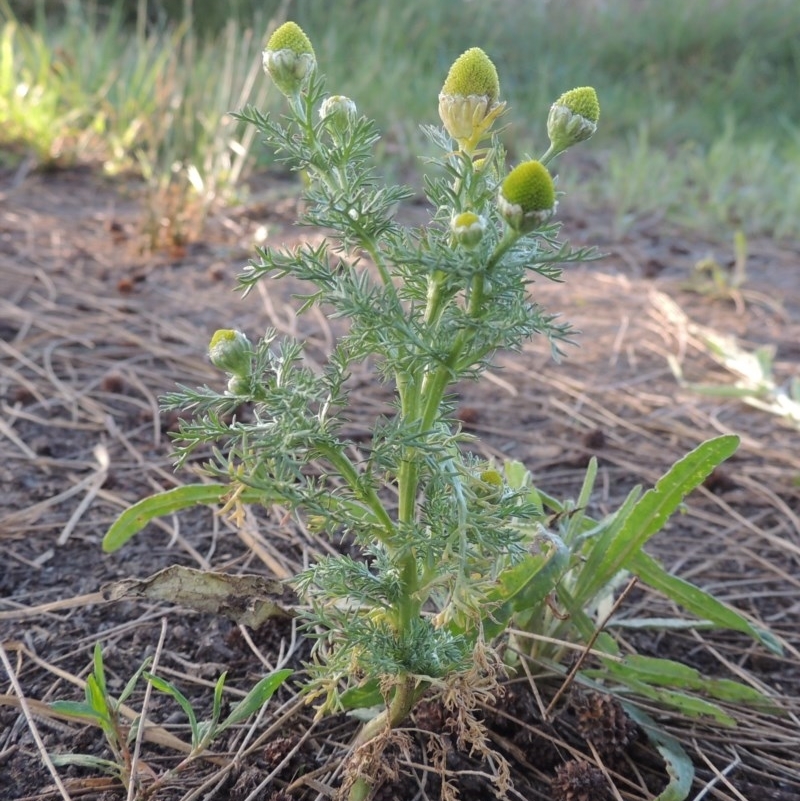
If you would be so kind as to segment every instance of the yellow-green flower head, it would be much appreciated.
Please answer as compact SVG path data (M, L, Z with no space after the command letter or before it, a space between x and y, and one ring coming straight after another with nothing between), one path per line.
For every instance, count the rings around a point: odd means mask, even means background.
M502 113L505 105L499 103L499 80L495 66L482 49L475 47L464 52L451 66L439 97L439 113L446 130L465 152L471 152L477 144L488 132L495 119Z
M480 477L481 481L496 488L502 488L504 483L502 476L496 469L491 468L481 472Z
M505 487L502 475L495 468L489 468L481 471L477 477L479 479L473 486L473 490L478 498L498 498L503 494Z
M523 163L512 170L502 183L498 195L498 210L511 228L520 233L526 233L539 227L551 217L556 207L555 192L553 180L549 172L540 162L532 160Z
M483 237L486 227L486 221L483 217L471 212L463 212L452 217L451 222L451 231L457 243L468 249L472 248L478 245Z
M220 329L215 332L209 344L208 352L211 362L217 367L235 376L245 377L249 375L251 368L252 346L246 335L239 331L227 329Z
M319 114L321 120L325 121L326 125L340 131L346 130L356 118L357 114L357 107L353 100L345 96L339 95L331 95L324 100L320 107Z
M310 41L304 32L296 23L289 21L277 28L269 39L262 55L263 66L281 92L288 96L296 95L301 90L316 67L316 58Z
M481 48L473 47L464 52L451 66L442 89L443 94L468 96L469 95L486 95L493 103L499 98L499 80L496 68L485 52Z
M547 129L553 149L557 152L562 152L572 145L590 138L596 131L600 113L599 103L595 89L591 87L579 87L563 94L551 107L548 117Z

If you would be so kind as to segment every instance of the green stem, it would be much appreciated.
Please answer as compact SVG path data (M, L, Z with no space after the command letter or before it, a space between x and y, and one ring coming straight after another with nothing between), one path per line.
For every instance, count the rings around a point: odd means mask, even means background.
M398 472L398 487L399 495L398 518L401 523L414 522L419 471L415 462L415 449L407 448ZM428 328L434 327L440 317L444 302L443 289L446 276L443 271L436 271L429 276L425 311L423 317L424 322ZM419 399L426 397L427 387L426 388L427 375L421 382L417 379L403 384L405 392L401 396L402 411L405 422L414 423L418 421L422 412ZM422 432L431 427L423 423ZM402 377L396 376L398 388Z
M455 365L459 362L472 337L469 329L462 329L453 345L447 359L435 370L428 373L423 381L421 395L424 400L424 408L421 420L422 431L426 431L430 429L435 421L444 394L452 378ZM468 316L478 320L485 296L485 280L484 273L478 273L473 278L467 310Z
M403 676L397 686L393 698L386 710L365 724L359 733L354 743L354 747L358 748L378 736L384 730L394 728L403 722L429 685L425 682L418 684L412 676ZM367 779L360 778L354 784L349 793L349 801L367 801L372 792L373 787Z
M335 447L318 444L317 448L345 480L358 499L366 504L386 531L386 535L381 539L385 542L389 539L395 527L394 523L379 498L373 487L363 481L361 476L349 458Z
M408 715L416 702L427 688L427 684L423 683L418 686L415 679L409 675L401 678L397 686L393 697L387 709L364 725L357 737L355 743L356 747L362 745L377 736L383 729L396 727L402 723Z
M438 270L431 274L428 280L428 287L426 301L426 307L424 315L424 322L427 326L432 327L437 323L441 314L443 297L442 291L445 277L445 272Z
M549 147L545 153L539 160L543 166L547 166L551 160L561 153L564 149L556 149L551 143Z

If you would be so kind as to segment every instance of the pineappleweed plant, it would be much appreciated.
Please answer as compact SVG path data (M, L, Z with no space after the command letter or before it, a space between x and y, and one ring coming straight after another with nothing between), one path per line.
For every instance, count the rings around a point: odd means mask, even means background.
M434 211L430 226L407 229L393 221L397 204L411 195L405 187L379 187L368 163L378 132L347 97L325 95L310 42L300 28L289 22L273 33L263 56L266 70L289 101L290 117L277 122L251 108L243 114L294 169L303 169L310 179L304 223L330 231L326 244L283 251L263 249L240 281L247 290L266 276L292 275L316 286L303 305L323 304L333 316L346 318L350 328L337 342L322 377L302 365L302 348L298 342L276 342L272 332L254 347L240 331L217 331L210 348L212 361L230 374L227 394L178 395L168 402L207 414L181 431L185 454L200 442L226 440L225 456L211 469L302 511L320 535L353 535L365 558L326 557L298 576L294 584L308 604L308 631L317 638L310 692L322 697L322 710L340 709L348 689L378 684L387 703L387 712L365 727L362 740L403 720L424 690L474 673L476 687L495 670L481 629L498 604L491 599L501 571L523 559L528 543L523 521L540 513L490 465L465 454L448 392L456 381L481 375L498 349L513 349L538 332L550 338L555 352L571 331L528 299L532 274L558 280L561 262L589 259L589 251L573 251L557 241L555 187L544 161L593 132L600 112L594 90L584 87L566 95L551 114L551 147L543 161L525 161L508 174L493 127L504 111L496 69L482 49L470 49L453 64L438 100L444 130L428 127L425 132L446 155L432 162L436 173L425 184ZM353 462L351 444L339 434L351 366L375 358L381 378L395 388L396 415L375 422L367 458ZM245 400L257 404L257 422L216 428L212 422ZM326 481L313 478L305 468L314 459L327 465ZM338 479L333 493L327 479Z
M384 706L366 722L355 742L357 758L347 780L354 800L370 795L370 760L426 691L437 690L456 722L459 737L490 757L472 710L497 692L501 661L494 646L510 624L602 650L621 665L613 638L599 632L596 611L630 569L702 619L765 639L751 624L701 591L671 576L640 550L687 494L736 447L736 437L719 437L694 450L641 499L636 489L617 513L597 522L582 514L593 479L591 468L577 509L538 493L521 464L494 465L469 454L468 438L454 418L453 385L481 376L499 350L515 350L534 335L547 336L556 357L572 331L530 297L534 279L560 280L562 265L595 258L593 250L572 248L558 239L557 193L547 165L564 150L592 136L600 119L596 91L586 86L565 93L551 107L547 122L550 145L539 160L526 160L509 171L495 125L504 113L496 68L480 47L468 50L453 63L438 99L442 128L426 126L424 132L443 155L431 159L424 189L433 211L428 225L404 228L394 220L396 207L413 194L406 187L381 185L369 162L379 132L348 97L326 94L310 40L290 21L275 31L264 50L264 68L288 101L289 113L277 120L249 106L239 117L255 126L283 162L308 176L303 224L327 231L324 243L285 249L260 248L239 282L245 293L262 280L291 276L314 288L303 299L302 310L317 305L348 324L320 373L304 365L303 344L268 331L255 343L237 329L216 331L209 346L210 360L228 376L222 388L180 389L164 398L164 408L193 412L178 434L179 464L201 446L214 446L205 469L220 482L178 489L139 503L109 531L103 547L115 550L151 517L199 502L225 501L227 510L252 502L289 506L318 537L352 537L361 556L324 556L294 579L308 635L316 639L305 690L323 712ZM348 407L350 369L369 360L380 378L394 389L394 414L375 419L368 449L357 448L341 430ZM612 674L618 686L664 682L671 672L628 662ZM556 648L531 655L557 671L563 654ZM252 419L237 419L237 408L250 403ZM556 594L567 616L553 610ZM695 676L694 689L707 687Z

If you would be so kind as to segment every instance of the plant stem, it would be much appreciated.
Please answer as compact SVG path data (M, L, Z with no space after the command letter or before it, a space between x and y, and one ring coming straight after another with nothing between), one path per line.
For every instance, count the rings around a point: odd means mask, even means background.
M395 527L394 523L379 498L373 487L369 484L364 482L355 467L345 454L333 447L318 444L317 448L347 482L351 489L357 497L368 506L385 530L386 534L382 538L377 531L375 535L384 541L388 540Z
M548 165L550 161L562 152L562 150L558 150L551 144L548 149L543 156L539 159L540 163L544 166Z
M417 683L413 677L408 675L401 678L395 689L395 693L387 709L364 725L354 741L354 749L360 747L379 735L382 731L396 727L406 718L416 703L427 688L427 683ZM359 778L354 784L349 793L349 801L366 801L374 788L366 778Z
M417 686L416 680L410 676L404 676L396 686L394 695L388 707L380 714L365 724L359 733L355 741L356 747L364 744L378 735L383 729L396 727L406 718L416 702L427 687L427 683Z

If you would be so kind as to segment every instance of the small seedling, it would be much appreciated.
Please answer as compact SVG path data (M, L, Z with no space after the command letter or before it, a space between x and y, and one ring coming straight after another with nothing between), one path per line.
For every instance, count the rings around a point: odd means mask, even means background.
M101 645L96 643L93 655L93 669L86 681L85 702L57 701L50 703L51 710L62 715L84 721L101 729L112 755L112 759L77 753L50 755L55 765L77 765L101 771L114 777L127 789L132 782L141 786L138 799L150 798L164 782L178 774L201 755L219 735L232 726L242 723L262 708L291 673L289 669L276 671L263 678L235 705L224 719L220 721L225 681L228 673L223 673L215 684L211 717L207 720L198 720L198 716L188 699L175 685L147 671L150 662L149 658L137 669L116 699L110 694L107 685ZM191 732L191 746L189 752L176 767L160 775L140 761L134 767L132 745L136 738L141 721L139 716L130 724L121 713L124 702L130 698L140 678L145 678L156 690L174 698L188 718ZM141 782L145 774L151 780L147 783Z
M159 691L172 697L180 706L188 718L191 732L191 751L187 760L196 758L221 734L230 727L243 722L262 708L278 688L293 672L289 669L282 669L262 678L230 712L224 719L220 720L222 705L222 696L227 673L223 673L216 682L213 697L212 717L204 721L199 721L196 713L185 695L171 682L149 673L144 674L145 678Z
M117 778L126 788L131 780L132 758L130 747L136 736L136 722L132 726L120 713L122 706L133 692L140 678L149 665L149 658L140 666L126 684L116 700L109 692L107 685L101 645L96 643L93 654L93 671L87 676L85 688L85 702L57 701L50 704L52 711L82 720L101 729L113 758L107 759L85 754L55 754L51 756L54 764L75 764L100 770Z
M722 265L711 255L699 260L694 266L688 282L685 283L684 288L701 294L724 299L736 299L747 279L747 268L748 250L747 239L743 231L737 230L734 235L734 263L729 267Z
M681 365L675 357L668 358L670 369L682 386L700 394L716 397L738 399L749 405L780 417L793 427L800 427L800 375L793 375L785 382L779 383L774 373L775 347L767 344L750 351L742 346L735 336L721 333L709 327L692 322L686 314L675 302L663 295L656 295L658 304L669 319L701 344L710 358L730 373L736 379L732 385L689 382L685 379Z

